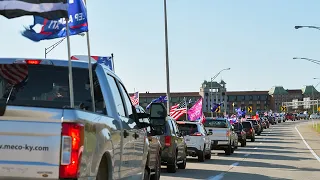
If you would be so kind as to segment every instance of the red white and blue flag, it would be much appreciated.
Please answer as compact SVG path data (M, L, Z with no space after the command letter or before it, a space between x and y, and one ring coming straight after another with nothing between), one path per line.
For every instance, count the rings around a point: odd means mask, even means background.
M114 71L113 62L113 60L111 56L91 56L91 60L96 61L98 63L100 63L106 65L110 70ZM71 60L75 60L88 61L88 56L84 55L75 55L71 57Z
M133 105L134 106L140 105L139 104L139 92L135 92L130 98Z
M170 115L173 119L177 120L183 115L187 113L187 104L185 100L184 100L178 104L175 105L171 107L170 111Z

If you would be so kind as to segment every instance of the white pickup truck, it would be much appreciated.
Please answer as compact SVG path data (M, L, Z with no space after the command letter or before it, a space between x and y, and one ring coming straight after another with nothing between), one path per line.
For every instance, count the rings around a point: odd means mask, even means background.
M149 174L146 164L148 149L148 141L145 128L150 125L138 121L145 114L137 114L131 102L125 87L119 78L103 64L93 64L94 100L94 104L91 98L88 74L88 62L72 61L73 73L73 83L75 108L70 108L69 86L68 79L68 61L62 60L36 59L6 59L2 58L0 66L0 175L0 180L87 180L142 179ZM97 111L93 113L92 103Z

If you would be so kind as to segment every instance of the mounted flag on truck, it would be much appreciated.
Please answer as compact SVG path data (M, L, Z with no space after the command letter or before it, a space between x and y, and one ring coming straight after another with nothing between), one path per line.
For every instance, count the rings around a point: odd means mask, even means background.
M39 16L34 16L34 23L23 31L21 34L25 37L33 41L37 42L42 40L46 40L64 37L66 37L66 21L64 18L52 20L49 20ZM70 36L79 34L88 31L87 13L85 3L81 0L70 0L69 3L69 22L68 20L70 32ZM36 30L39 29L41 30Z
M66 17L68 17L68 5L67 0L52 0L45 2L37 0L0 0L0 15L1 15L9 19L15 18L28 15L33 15L40 16L47 19L52 20L61 18Z
M97 61L97 63L101 63L106 65L110 70L114 71L114 64L112 56L91 56L91 60L94 62L95 61ZM75 56L71 56L71 60L79 60L88 61L88 56L84 55L73 55Z

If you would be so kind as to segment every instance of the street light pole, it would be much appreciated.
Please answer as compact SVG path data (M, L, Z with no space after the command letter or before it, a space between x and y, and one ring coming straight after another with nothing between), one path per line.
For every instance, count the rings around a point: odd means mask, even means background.
M307 58L299 57L295 57L292 59L296 60L297 59L304 60L315 63L316 64L320 65L320 61L318 60Z
M64 38L60 40L52 45L46 48L45 49L45 60L47 58L47 54L53 50L54 49L66 39L66 37L64 37Z
M294 27L295 29L308 28L320 30L320 27L314 26L296 26Z
M213 83L214 79L218 77L220 74L222 72L226 70L230 70L232 68L225 68L227 69L223 69L216 74L215 76L211 78L210 89L209 93L210 91L210 107L209 105L211 113L211 117L213 117L213 112L211 111L212 105L212 101L213 103L212 99L213 87Z
M164 0L164 21L165 45L165 53L166 59L165 63L166 71L166 82L167 88L166 86L167 92L167 112L169 115L170 111L170 100L171 102L170 95L170 80L169 61L168 44L168 38L167 21L167 5L166 0Z

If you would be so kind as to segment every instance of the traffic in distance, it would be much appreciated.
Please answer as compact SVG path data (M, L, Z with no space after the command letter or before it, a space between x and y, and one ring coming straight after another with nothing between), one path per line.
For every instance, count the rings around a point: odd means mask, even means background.
M72 61L73 75L74 108L70 107L69 83L67 79L68 73L68 61L48 59L23 59L7 58L1 59L1 91L2 99L0 115L0 179L57 179L62 180L73 179L84 180L139 179L150 180L166 179L172 176L176 179L196 163L200 166L209 163L214 164L217 157L223 156L227 158L237 157L237 152L243 148L252 149L250 145L259 142L269 128L288 121L318 119L316 113L310 116L303 112L297 114L285 113L262 112L252 115L239 114L226 117L203 117L197 121L183 121L173 118L184 114L178 109L183 109L181 105L172 106L169 115L164 102L151 102L146 110L137 104L134 98L130 97L121 79L103 63L93 63L92 68L93 72L94 102L90 92L88 61ZM210 175L199 179L210 179ZM220 156L215 156L215 151Z

